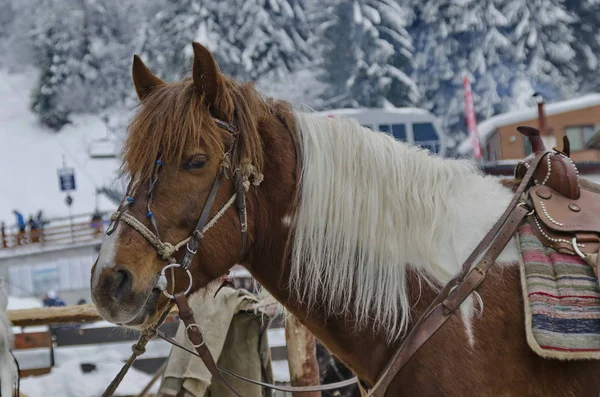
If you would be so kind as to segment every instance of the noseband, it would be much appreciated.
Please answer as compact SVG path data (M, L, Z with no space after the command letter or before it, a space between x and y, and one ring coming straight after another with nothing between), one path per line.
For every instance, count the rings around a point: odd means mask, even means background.
M157 181L160 168L163 164L160 159L156 161L155 168L148 187L147 216L155 232L150 229L126 210L136 202L128 193L120 210L111 215L112 227L107 231L107 235L111 235L121 221L125 223L134 229L150 242L161 259L170 262L161 270L155 286L173 301L174 296L167 291L167 279L165 273L168 269L180 268L185 271L189 279L189 285L183 294L187 295L191 291L193 280L189 269L198 249L199 243L204 237L206 232L213 226L234 203L238 210L242 242L242 254L246 251L247 243L247 226L246 193L252 185L259 186L263 179L263 175L258 172L254 166L248 163L242 163L234 169L232 175L235 179L235 192L209 222L209 216L224 178L228 178L227 172L231 167L231 158L234 152L239 133L233 124L217 119L213 119L218 126L231 134L233 141L229 149L224 155L217 174L196 226L190 236L175 244L161 241L154 213L151 209L152 195ZM186 249L180 264L172 255L185 245ZM250 176L253 180L251 184Z

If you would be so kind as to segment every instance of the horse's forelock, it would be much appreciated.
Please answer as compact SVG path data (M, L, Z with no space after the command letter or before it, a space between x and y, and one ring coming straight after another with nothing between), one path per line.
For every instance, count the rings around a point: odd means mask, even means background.
M137 175L142 180L150 179L155 161L159 158L165 163L180 163L186 149L202 145L210 154L224 153L223 138L223 131L212 122L212 116L204 102L202 96L198 94L191 79L186 79L179 82L171 83L158 87L146 98L129 126L129 134L124 146L122 172L131 175ZM235 124L239 131L237 136L240 158L249 160L261 171L263 164L263 156L258 127L260 118L265 115L266 103L250 84L239 84L224 77L226 81L227 95L219 95L223 100L228 99L223 105L228 108L232 106L233 120L224 120Z

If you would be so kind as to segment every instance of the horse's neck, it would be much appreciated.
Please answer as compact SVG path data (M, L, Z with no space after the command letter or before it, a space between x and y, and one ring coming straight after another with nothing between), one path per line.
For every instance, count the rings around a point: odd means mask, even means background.
M262 285L293 314L303 322L327 348L367 382L374 381L400 341L386 342L386 335L374 335L370 326L360 331L353 331L355 322L349 311L340 316L329 315L319 304L309 308L306 304L298 302L288 286L291 274L290 252L286 250L294 209L292 205L296 193L295 158L295 149L289 133L264 134L265 154L265 180L261 186L261 195L249 203L255 222L253 250L246 265L258 282ZM405 266L405 259L417 272L407 267L407 293L410 304L414 311L411 318L416 318L435 296L435 292L419 279L418 273L426 273L439 283L443 283L458 271L462 263L504 210L512 194L496 180L480 176L473 173L456 178L451 188L442 192L445 196L433 202L433 207L428 209L439 215L433 224L422 223L417 229L418 233L402 237L415 240L436 236L435 247L430 247L433 253L416 250L405 258L399 258L398 266ZM432 181L415 178L405 188L422 190L441 177L424 172ZM419 219L412 219L410 210L406 215L406 223L419 223ZM418 174L418 168L411 171Z

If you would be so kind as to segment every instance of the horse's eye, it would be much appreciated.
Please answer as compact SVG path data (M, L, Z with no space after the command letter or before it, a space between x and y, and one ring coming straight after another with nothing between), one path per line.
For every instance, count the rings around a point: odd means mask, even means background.
M184 166L185 169L197 169L202 168L207 164L208 160L207 156L203 155L194 155L196 156L192 156Z

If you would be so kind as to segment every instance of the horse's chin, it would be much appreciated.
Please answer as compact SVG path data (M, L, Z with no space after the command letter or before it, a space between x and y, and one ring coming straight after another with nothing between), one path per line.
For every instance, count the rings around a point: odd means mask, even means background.
M157 322L162 313L166 308L168 304L168 300L164 299L163 295L158 289L153 289L142 306L137 314L130 320L119 324L128 328L139 330L143 330L148 328Z

